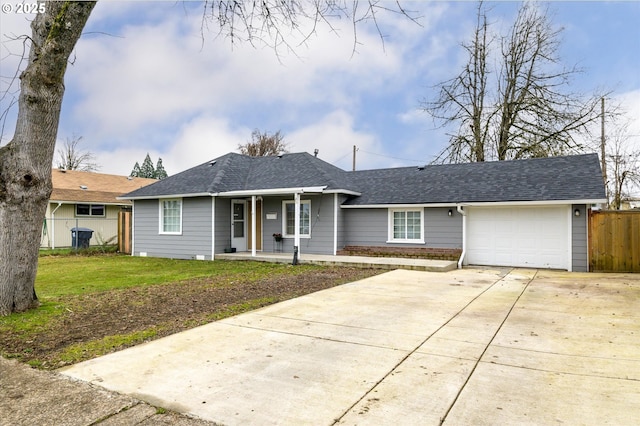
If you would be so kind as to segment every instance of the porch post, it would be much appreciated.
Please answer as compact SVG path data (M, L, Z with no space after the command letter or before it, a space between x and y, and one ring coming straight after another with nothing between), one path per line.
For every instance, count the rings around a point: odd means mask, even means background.
M251 253L252 257L256 257L256 239L257 241L256 234L256 196L252 194L251 201L251 242L252 246Z
M299 251L300 245L300 194L295 192L294 197L295 204L294 215L294 253L297 248L298 257L300 257L300 249Z
M334 232L333 241L333 256L337 255L337 251L338 229L338 193L334 193L334 203L333 234Z

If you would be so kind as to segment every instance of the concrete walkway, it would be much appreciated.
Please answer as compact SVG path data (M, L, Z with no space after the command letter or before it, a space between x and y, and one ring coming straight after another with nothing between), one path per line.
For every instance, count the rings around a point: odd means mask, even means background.
M310 254L304 253L298 261L301 264L313 264L331 266L345 266L382 269L390 270L401 269L437 272L445 272L457 269L457 262L444 260L412 258L370 257L360 256L341 256ZM260 261L274 263L292 263L293 255L286 253L270 253L258 252L255 257L245 251L241 253L225 254L216 254L215 259L234 260L247 260Z
M536 424L635 425L640 417L640 276L631 274L584 274L529 270L463 269L444 274L398 270L273 305L63 369L62 373L152 404L226 425L256 424L311 425L382 425L386 424L455 425Z

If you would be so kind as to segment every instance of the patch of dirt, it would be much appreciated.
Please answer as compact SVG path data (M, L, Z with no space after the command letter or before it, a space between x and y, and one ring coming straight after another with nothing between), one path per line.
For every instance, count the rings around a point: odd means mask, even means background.
M258 281L234 282L222 280L216 277L90 294L64 299L64 314L51 322L32 340L10 333L0 334L0 352L7 356L19 358L23 362L35 361L43 369L56 369L66 364L60 360L60 353L71 345L102 339L107 336L124 335L151 329L156 332L154 339L178 332L244 311L267 305L381 273L381 270L338 267L309 270L297 275L279 274ZM112 348L112 351L123 349L126 345Z

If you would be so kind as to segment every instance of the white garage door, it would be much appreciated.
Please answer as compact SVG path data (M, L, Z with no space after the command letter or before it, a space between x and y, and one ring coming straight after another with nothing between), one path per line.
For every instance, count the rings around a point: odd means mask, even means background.
M467 228L467 264L478 265L511 266L543 268L569 269L569 206L559 207L491 207L468 207Z

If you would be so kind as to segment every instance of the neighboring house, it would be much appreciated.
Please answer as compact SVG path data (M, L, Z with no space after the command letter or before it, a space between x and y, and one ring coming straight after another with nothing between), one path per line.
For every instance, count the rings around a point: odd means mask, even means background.
M89 228L94 231L90 244L94 245L114 239L117 234L118 224L117 225L118 212L123 208L131 208L131 203L126 200L118 200L117 196L156 182L156 179L134 178L123 176L80 171L52 169L52 193L47 207L41 242L41 247L51 248L62 247L70 247L72 243L71 229L77 227Z
M496 265L562 269L577 271L587 271L587 213L591 205L607 201L597 154L511 161L409 167L347 172L306 153L285 154L277 157L251 157L231 153L122 196L134 202L133 255L179 258L214 259L216 254L231 250L257 252L283 251L292 253L296 245L302 257L305 253L338 254L341 250L384 251L423 253L449 253L460 257L460 264ZM282 234L282 242L275 241L274 234Z

